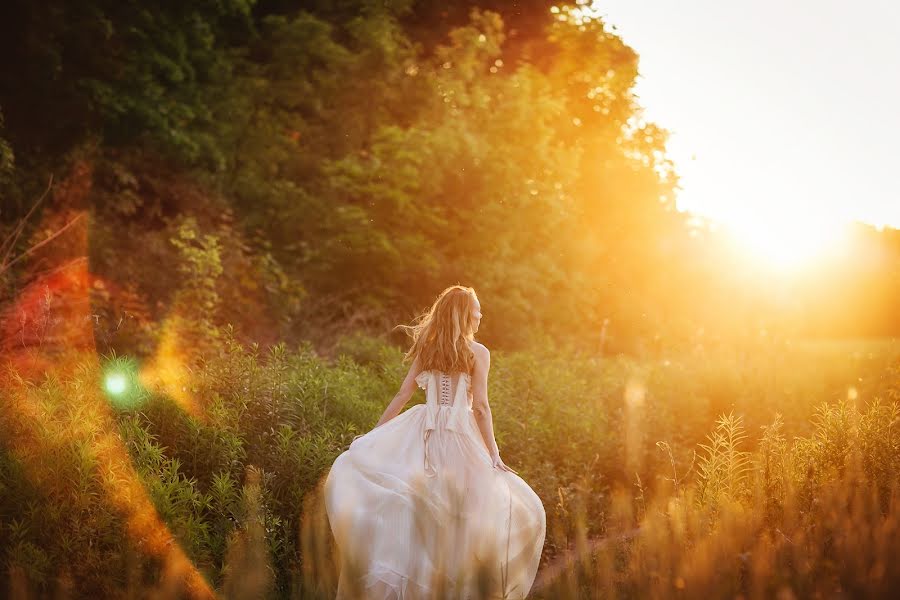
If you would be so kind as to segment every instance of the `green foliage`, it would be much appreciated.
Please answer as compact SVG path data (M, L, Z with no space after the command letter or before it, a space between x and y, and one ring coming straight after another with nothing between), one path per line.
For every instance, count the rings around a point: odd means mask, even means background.
M70 202L94 210L88 250L106 277L164 313L171 300L173 255L166 246L186 215L196 219L197 240L217 237L223 269L217 325L233 323L246 340L313 339L321 350L360 325L372 331L411 317L450 282L473 284L498 320L485 320L482 336L494 346L512 349L534 346L545 336L612 354L657 355L665 348L776 331L849 330L884 333L896 325L889 298L896 298L894 260L875 272L833 265L820 282L842 299L821 303L817 286L788 305L779 298L796 296L790 281L762 286L743 275L746 268L711 231L692 230L673 204L679 176L666 154L667 130L647 120L634 93L639 56L586 5L529 3L444 6L429 2L268 2L168 3L151 11L132 2L32 3L14 0L0 28L10 67L0 75L0 102L6 127L0 134L0 182L8 178L10 206L0 217L6 223L22 215L49 175L64 169L72 157L84 154L92 169L89 190ZM100 338L118 349L152 349L153 333L147 322L119 328L124 311L110 309ZM888 257L897 251L894 233L872 234ZM247 314L265 312L256 331ZM423 39L421 27L429 22L435 30Z
M891 547L900 461L897 345L790 345L782 334L827 320L828 311L801 317L771 300L789 286L761 292L707 234L693 237L671 204L678 178L665 154L666 130L645 120L633 94L639 56L599 20L578 22L570 5L556 19L534 1L528 15L478 9L432 2L341 1L164 3L150 10L136 2L12 2L1 8L0 39L9 68L0 73L1 234L8 232L52 172L71 161L84 167L83 191L64 186L53 195L61 210L86 207L92 216L87 247L93 276L90 308L98 344L185 366L183 380L120 406L101 391L104 362L80 355L73 373L55 359L42 380L28 381L11 369L0 392L0 547L3 591L21 583L37 596L64 595L74 580L77 596L135 596L165 575L158 559L129 534L127 507L114 501L118 489L146 498L189 558L218 591L233 595L296 595L302 570L303 595L329 595L327 574L318 580L300 533L314 518L316 487L339 452L375 423L406 371L398 349L364 332L409 318L450 281L474 284L486 309L482 337L495 349L490 394L501 450L544 500L548 516L547 560L586 545L589 537L643 527L643 538L597 552L599 584L587 577L589 557L567 572L567 592L543 591L544 597L703 595L773 597L785 590L752 579L775 563L800 597L843 592L865 596L890 578ZM418 43L411 23L428 11L447 11L447 30ZM858 287L855 262L833 284L881 301L892 282ZM639 482L639 514L622 491ZM694 481L686 467L698 443L701 452ZM894 324L893 303L872 310ZM853 573L872 573L871 590ZM855 510L852 530L839 516ZM876 239L893 249L889 231ZM139 363L112 361L136 372Z
M161 71L196 98L195 114L176 117L187 124L177 129L156 120L149 105L162 105L150 90L147 110L136 108L138 128L158 131L175 150L161 152L182 163L199 152L213 158L194 177L224 194L247 231L258 231L269 244L262 271L271 273L289 307L293 293L284 282L295 279L315 299L294 322L310 327L360 312L391 318L406 317L449 280L477 279L483 296L513 323L534 322L534 306L547 307L539 322L559 321L560 337L598 325L596 297L598 277L584 251L585 239L597 239L597 231L585 229L584 216L595 212L595 199L573 194L585 172L586 136L571 139L572 125L566 114L589 93L630 106L627 91L634 74L587 88L560 84L590 61L549 70L540 64L504 62L506 33L500 14L473 10L469 23L452 31L429 55L412 43L396 18L405 8L372 8L355 17L334 22L338 10L259 15L259 29L240 47L225 53L216 36L208 41L209 63L223 62L201 86L184 74L195 55L187 51ZM135 160L134 165L108 170L95 200L109 205L110 239L97 239L100 253L131 220L163 217L167 211L194 212L167 199L149 198L144 180L147 160ZM589 161L632 165L634 151L616 148L622 122L598 119L591 103L591 140L606 140L591 147ZM556 24L552 42L563 55L597 42L596 33ZM487 323L485 335L512 345L527 343L534 328L497 328ZM131 114L111 91L105 110L122 115ZM616 54L617 38L605 37L598 53ZM161 27L168 15L164 13L144 23L148 28ZM144 60L154 65L160 57L151 51ZM240 13L235 6L221 7L222 14ZM113 130L124 128L118 118L107 123ZM177 27L170 35L193 39ZM618 69L616 59L606 58L609 69ZM412 290L403 288L409 280L419 283ZM179 115L173 106L165 115Z
M0 551L4 556L3 564L13 573L21 573L37 593L46 594L55 589L60 577L78 575L79 589L86 593L108 596L122 585L128 542L121 513L107 503L108 478L115 474L100 468L104 461L103 445L114 423L104 417L95 388L99 373L85 369L74 378L63 380L50 375L40 382L4 381L2 410L0 416L0 476L4 492L0 497Z
M110 405L101 385L105 364L86 359L70 371L52 370L37 383L7 371L0 411L0 558L9 568L6 575L39 594L64 587L114 597L164 578L160 563L128 532L128 505L114 499L148 500L147 510L159 515L180 549L216 590L282 597L320 593L330 585L327 522L321 521L318 486L335 458L355 436L372 428L407 371L398 348L360 334L342 339L335 360L324 360L307 343L296 348L244 346L227 327L192 372L191 386L172 397L152 390L138 407ZM795 407L766 424L757 440L743 426L792 401L798 388L827 396L846 389L846 380L834 373L831 387L819 388L825 354L819 349L809 357L819 368L807 371L799 354L788 355L797 378L782 381L784 387L719 417L708 435L709 420L689 416L698 409L678 398L695 398L695 385L705 385L717 368L734 370L728 380L765 379L771 366L766 356L749 365L716 355L686 379L687 366L638 364L629 359L599 360L549 345L523 352L494 351L489 393L498 441L504 457L539 494L548 513L545 573L554 572L550 564L605 534L615 541L598 548L597 560L609 560L601 582L582 566L566 572L581 582L582 594L619 585L645 591L652 587L651 564L690 585L712 585L733 591L741 579L725 568L719 576L703 570L709 551L733 560L775 536L789 536L796 551L809 552L815 572L803 575L784 567L799 586L829 574L835 562L815 548L848 532L834 507L856 506L854 532L874 536L889 535L881 515L893 512L900 458L897 402L875 400L894 391L895 381L881 378L882 362L848 363L849 347L831 355L834 365L851 365L847 380L870 379L881 384L865 392L870 401L863 409L845 401ZM688 467L685 452L700 443L696 469ZM537 597L574 597L553 591L542 582ZM626 544L615 539L639 527L641 536ZM621 497L637 481L641 484L637 498ZM879 353L892 365L892 347L882 346ZM858 490L859 498L842 498L841 489ZM833 546L843 557L862 553ZM763 553L747 559L765 561Z
M216 289L217 277L222 274L219 239L212 234L199 235L195 219L187 216L177 228L177 236L170 240L180 252L182 261L178 266L185 280L184 301L197 309L200 315L208 314L218 309L219 299Z
M216 324L216 315L221 303L217 289L218 280L223 271L221 260L221 248L218 237L212 234L199 235L194 217L185 217L178 226L175 236L169 239L177 249L180 256L178 267L182 276L182 286L173 301L175 313L169 324L190 347L190 351L197 357L212 351L212 343L218 335Z
M333 352L337 357L346 356L356 364L386 372L387 376L405 376L404 368L408 366L402 363L403 352L397 347L389 344L382 339L357 332L339 339Z
M80 4L11 2L2 33L11 43L13 69L3 74L19 84L9 103L15 107L17 140L24 140L25 127L32 127L50 146L72 141L74 136L96 127L111 143L124 143L145 135L184 160L196 161L216 154L206 129L210 123L207 90L210 83L225 78L230 70L226 38L247 33L253 1L241 0L186 5L172 2L152 10L132 2L124 4L101 0ZM43 129L35 125L51 114L65 127ZM33 35L32 27L39 27L43 35ZM35 100L30 107L22 101Z

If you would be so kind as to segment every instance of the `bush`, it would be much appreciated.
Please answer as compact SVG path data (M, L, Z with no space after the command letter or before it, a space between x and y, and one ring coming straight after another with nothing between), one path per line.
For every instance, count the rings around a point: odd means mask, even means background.
M332 597L337 568L318 487L337 455L376 422L407 372L399 350L374 338L358 336L341 340L336 358L327 361L306 345L243 346L231 328L220 328L209 351L176 379L158 376L157 363L112 355L97 361L85 353L62 356L34 381L10 367L3 374L0 422L0 553L6 566L4 588L42 595L70 591L112 597L179 589L191 597L214 591L280 597ZM548 536L535 597L666 596L674 589L689 595L767 597L787 589L799 596L831 593L839 586L869 595L896 581L891 559L896 532L900 441L896 380L881 375L879 363L846 374L881 382L850 399L840 376L823 393L837 399L798 407L756 427L747 424L784 402L796 401L797 389L819 389L801 355L792 355L798 369L779 394L770 386L753 407L738 398L731 410L705 422L691 401L708 381L763 381L771 361L742 364L726 356L638 363L621 356L599 360L544 347L528 352L495 352L489 391L501 453L542 498L548 514ZM128 371L126 391L104 389L104 375Z

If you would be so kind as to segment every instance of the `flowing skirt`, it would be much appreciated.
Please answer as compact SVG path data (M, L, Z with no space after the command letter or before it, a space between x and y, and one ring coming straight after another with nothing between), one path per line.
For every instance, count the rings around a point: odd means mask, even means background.
M546 532L545 510L537 494L516 474L494 468L471 411L461 432L443 428L450 410L439 409L435 429L425 434L425 405L417 405L356 440L334 462L325 483L325 501L329 521L342 561L337 598L364 598L368 600L454 598L525 598L534 581Z

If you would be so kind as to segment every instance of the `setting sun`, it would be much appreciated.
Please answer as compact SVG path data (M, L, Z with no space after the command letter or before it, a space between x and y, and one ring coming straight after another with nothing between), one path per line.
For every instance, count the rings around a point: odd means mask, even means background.
M0 598L358 599L581 600L589 598L889 598L900 590L900 197L900 85L900 2L558 0L433 2L141 2L11 0L0 12L0 273Z
M636 89L648 118L663 124L671 134L666 148L679 174L678 208L735 227L743 241L756 253L782 265L805 263L831 242L835 227L806 223L810 216L889 227L900 227L900 188L894 173L898 154L894 142L900 123L896 109L900 90L885 73L897 72L900 62L900 38L896 35L899 10L893 3L865 1L849 5L831 2L785 2L727 3L693 0L686 3L606 1L590 3L590 9L640 54L640 75ZM776 220L762 215L735 224L735 210L781 213Z
M738 245L751 259L759 261L770 267L781 269L793 269L807 266L818 259L822 259L843 241L842 228L837 220L817 219L809 216L797 215L781 215L758 213L728 220L724 227Z

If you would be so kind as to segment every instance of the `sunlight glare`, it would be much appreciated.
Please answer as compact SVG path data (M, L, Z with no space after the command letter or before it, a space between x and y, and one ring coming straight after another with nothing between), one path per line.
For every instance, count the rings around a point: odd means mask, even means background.
M838 220L798 213L770 214L758 213L729 219L725 226L742 249L750 256L765 263L771 267L793 270L823 258L841 243L841 226Z

